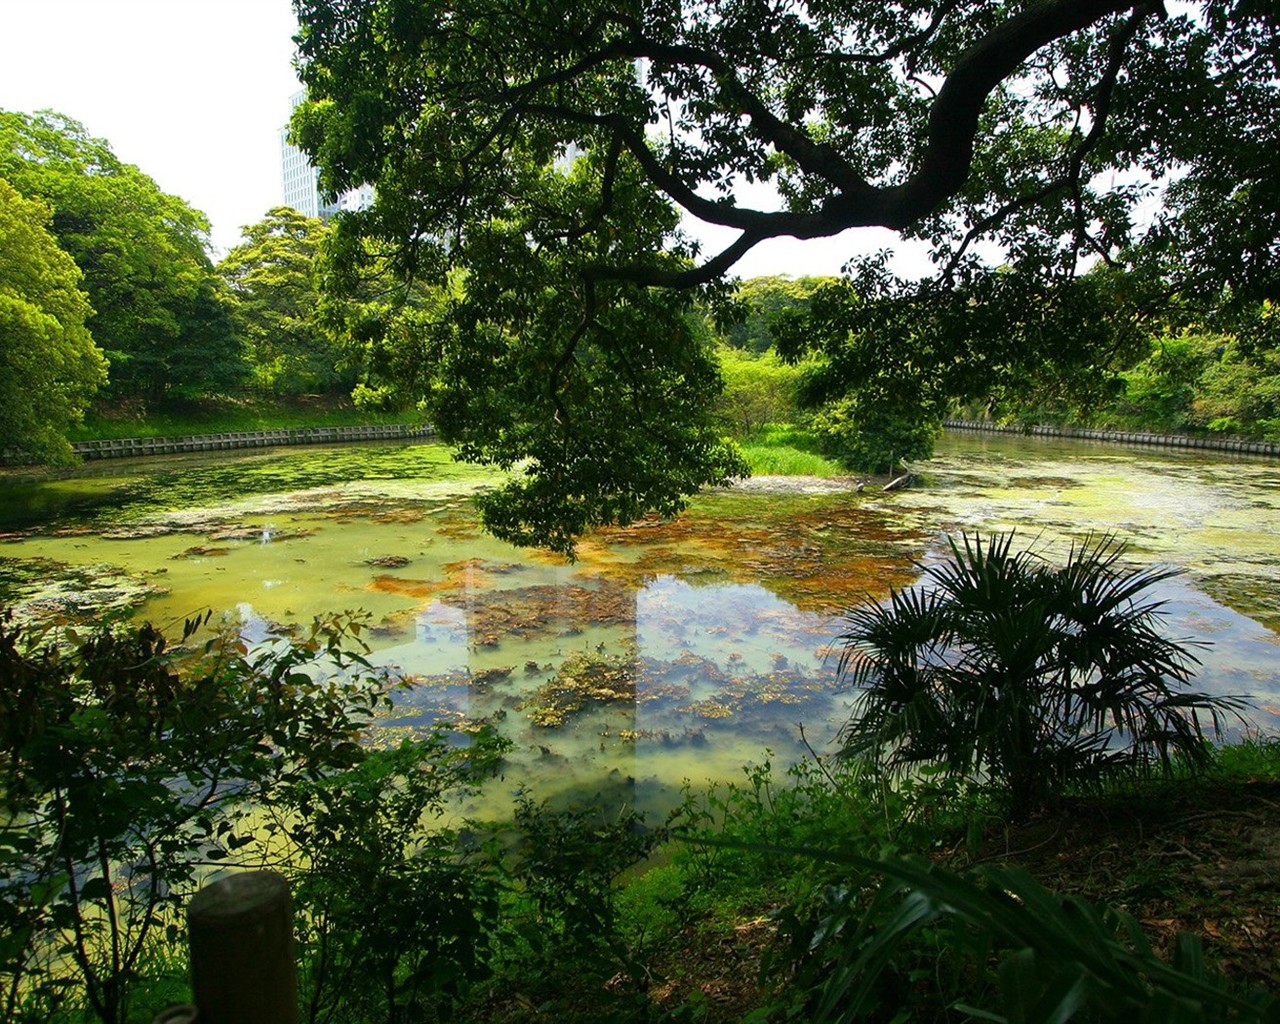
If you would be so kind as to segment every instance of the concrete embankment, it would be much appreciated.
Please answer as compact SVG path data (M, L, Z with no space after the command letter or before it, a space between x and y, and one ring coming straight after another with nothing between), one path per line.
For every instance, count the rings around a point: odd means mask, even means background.
M77 442L72 445L74 452L85 460L90 460L235 449L408 439L430 438L435 435L434 429L426 425L383 424L361 426L296 428L163 437L132 438Z
M1280 457L1280 443L1233 438L1106 430L1068 426L1001 426L988 422L956 420L947 420L943 422L944 429L966 432L1056 437L1168 448L1205 450L1274 457Z

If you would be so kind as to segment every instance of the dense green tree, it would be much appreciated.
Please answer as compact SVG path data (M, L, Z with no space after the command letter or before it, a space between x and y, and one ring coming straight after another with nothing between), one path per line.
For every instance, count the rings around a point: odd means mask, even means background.
M80 287L81 275L73 260L61 250L47 228L50 213L39 201L25 199L0 177L0 460L63 461L72 455L64 433L78 419L90 397L105 379L106 363L84 324L93 311Z
M0 171L22 195L39 198L52 209L51 231L80 268L94 311L88 325L111 361L110 388L117 394L155 400L170 395L189 397L224 390L242 376L241 345L229 319L220 310L221 296L206 249L208 225L204 216L177 197L165 193L141 170L118 159L104 140L92 138L79 123L61 114L44 112L33 115L0 111Z
M797 279L784 275L755 277L742 282L735 295L742 318L729 325L724 335L728 345L758 353L766 351L774 344L773 324L784 314L789 316L802 315L807 311L812 294L820 287L836 279L806 276Z
M288 395L349 391L354 382L349 372L338 369L344 353L321 323L317 262L329 230L323 222L286 207L275 207L260 222L243 228L244 242L232 249L217 267L230 286L235 316L244 335L254 385L273 394Z
M950 400L987 402L991 406L1093 406L1114 396L1119 387L1116 372L1146 349L1149 335L1119 291L1117 276L1104 269L1062 281L1048 281L1030 274L995 270L971 273L964 288L938 288L926 296L900 282L875 280L876 272L865 274L858 284L842 280L814 293L807 316L780 316L776 328L779 351L789 359L815 352L819 357L801 387L800 402L819 410L814 424L826 438L829 452L860 471L880 471L894 458L918 459L929 456Z
M338 228L373 238L403 279L442 279L454 271L484 283L485 300L452 306L423 354L426 378L443 371L466 412L442 431L472 456L508 464L527 458L522 500L503 503L509 533L540 540L549 522L593 493L612 494L567 528L657 505L670 508L689 487L723 477L730 467L697 424L712 385L668 399L672 368L699 356L660 313L688 299L654 290L712 288L745 252L768 237L825 237L852 227L881 226L930 244L938 272L929 282L898 281L877 258L853 266L853 293L892 318L932 311L930 330L893 333L880 342L928 373L977 358L970 381L1016 380L1030 360L1066 354L1083 333L1059 339L1040 310L1074 323L1090 291L1072 283L1090 261L1119 262L1137 253L1164 290L1265 299L1280 288L1274 155L1280 130L1280 10L1261 0L1204 1L1174 15L1152 0L924 0L763 3L753 0L529 2L513 7L486 0L299 0L301 73L313 99L296 114L294 128L334 191L368 181L379 185L376 208ZM724 250L708 255L678 229L677 211L736 233ZM994 295L1014 359L992 358L974 327ZM770 184L781 198L776 208L748 206L734 197L740 181ZM572 414L561 396L595 391L590 414ZM846 341L847 320L828 318L837 335L809 334L819 347ZM1154 196L1163 203L1153 224L1139 222L1137 204ZM631 441L647 429L667 435L642 452ZM1183 245L1198 257L1193 274L1175 256ZM639 430L596 432L631 416Z
M747 437L768 423L793 423L797 412L797 393L802 371L798 367L784 363L769 351L754 355L726 347L717 352L718 366L725 385L718 409L729 419L734 436L741 438Z

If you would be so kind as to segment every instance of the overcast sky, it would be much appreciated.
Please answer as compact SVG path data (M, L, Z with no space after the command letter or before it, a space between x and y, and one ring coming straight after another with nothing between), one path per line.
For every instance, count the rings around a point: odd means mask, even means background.
M213 243L219 254L238 242L241 227L256 221L281 200L279 130L289 118L289 96L299 88L291 63L296 25L289 0L0 0L0 108L28 112L49 108L81 121L92 135L107 139L116 155L153 177L163 190L177 195L210 217ZM734 269L739 275L833 273L855 252L893 246L896 237L888 232L861 230L832 239L803 242L784 238L759 246ZM707 238L708 254L732 239L731 234Z

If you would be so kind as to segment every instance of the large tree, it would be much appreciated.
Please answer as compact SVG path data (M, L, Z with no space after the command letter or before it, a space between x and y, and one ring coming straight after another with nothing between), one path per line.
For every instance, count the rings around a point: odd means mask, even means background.
M896 330L881 340L924 369L977 360L978 372L953 378L961 384L1023 374L1043 356L1026 343L1056 338L1055 320L1074 329L1084 306L1100 301L1096 281L1080 290L1072 281L1091 262L1119 264L1142 253L1144 299L1173 292L1253 300L1280 292L1280 201L1273 156L1280 141L1280 13L1268 0L1228 0L1166 7L1150 0L822 0L449 0L298 0L301 70L313 101L298 112L294 128L334 190L375 181L378 205L339 228L375 240L346 254L377 252L403 279L463 274L467 292L429 330L428 409L447 396L442 432L476 456L509 464L527 456L526 473L502 502L504 531L538 538L546 501L583 511L578 524L673 500L650 489L673 466L681 492L734 471L731 457L711 443L700 413L715 385L672 396L702 357L664 314L716 285L744 253L771 236L822 237L855 227L882 226L930 244L938 272L929 282L897 280L882 259L862 260L846 292L825 297L817 342L843 346L867 311L888 324L936 307L929 330ZM705 254L679 228L677 211L735 233L723 250ZM987 348L988 299L1000 306L1012 342ZM646 432L661 440L641 451L629 439ZM754 205L737 197L764 192L778 202ZM628 416L635 431L600 430ZM1155 198L1155 214L1139 217L1142 201ZM1121 342L1109 326L1102 349Z
M0 173L22 194L40 199L52 209L51 231L80 268L94 311L88 325L111 361L110 387L117 394L155 400L171 395L189 397L232 388L243 374L240 342L222 300L218 281L206 251L208 224L205 217L178 197L162 192L155 181L134 166L118 160L105 141L91 137L79 122L49 111L33 114L0 111Z
M320 219L310 218L286 206L270 209L264 219L243 229L244 241L230 251L217 266L230 287L234 313L243 333L255 385L273 394L290 395L349 391L355 382L352 373L339 367L344 352L323 325L320 318L319 261L329 229Z
M79 418L90 397L106 377L106 363L84 324L92 310L80 284L82 274L48 231L49 212L39 201L24 199L7 181L0 177L0 461L65 461L72 455L64 432Z

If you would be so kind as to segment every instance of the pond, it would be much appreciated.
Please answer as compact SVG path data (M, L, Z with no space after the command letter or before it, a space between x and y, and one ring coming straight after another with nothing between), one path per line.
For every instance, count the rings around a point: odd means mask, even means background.
M207 606L249 634L345 609L367 610L375 660L407 674L414 683L375 732L374 742L468 717L495 718L516 744L506 782L548 796L585 796L600 791L653 811L669 806L681 781L737 778L742 765L767 756L786 764L813 749L829 750L850 703L834 672L840 610L918 578L918 564L939 557L949 532L1013 528L1045 554L1060 554L1089 531L1112 532L1129 542L1132 562L1174 564L1187 572L1161 586L1171 634L1209 640L1197 684L1209 692L1251 695L1256 726L1271 731L1280 721L1280 551L1280 467L1273 462L1033 439L947 437L913 491L857 494L840 482L761 480L700 497L681 519L600 531L583 541L576 563L500 543L479 530L468 496L496 479L484 469L452 463L443 447L426 443L228 453L102 464L62 476L7 477L0 499L0 601L25 617L136 615L171 628Z

